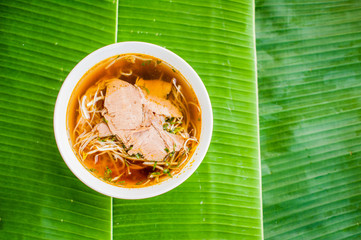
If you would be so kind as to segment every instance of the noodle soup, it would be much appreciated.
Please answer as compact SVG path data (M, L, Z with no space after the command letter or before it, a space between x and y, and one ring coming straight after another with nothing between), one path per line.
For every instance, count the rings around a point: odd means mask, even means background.
M83 166L95 176L107 183L118 186L130 188L151 186L172 177L178 173L191 157L199 142L201 127L201 111L198 100L192 88L183 76L175 69L164 61L145 54L122 54L103 60L88 71L81 79L71 95L67 111L67 122L73 151Z

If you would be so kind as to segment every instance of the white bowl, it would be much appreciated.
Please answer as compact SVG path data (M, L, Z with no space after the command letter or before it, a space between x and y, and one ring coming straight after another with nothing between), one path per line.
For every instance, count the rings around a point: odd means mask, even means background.
M69 74L63 84L59 92L55 106L54 117L54 132L58 148L65 162L73 173L84 183L91 188L105 195L117 198L126 199L139 199L153 197L171 190L179 185L192 175L201 163L206 154L211 140L213 125L213 118L211 105L208 93L202 81L192 67L176 54L166 49L156 45L142 42L122 42L103 47L90 54L78 63ZM141 188L129 188L113 186L102 181L88 172L85 168L79 161L73 152L67 127L67 108L71 94L78 82L88 70L101 61L110 57L125 53L138 53L150 55L165 61L178 70L192 86L199 101L202 112L202 121L201 134L198 147L192 157L184 167L181 172L175 175L171 178L158 184Z

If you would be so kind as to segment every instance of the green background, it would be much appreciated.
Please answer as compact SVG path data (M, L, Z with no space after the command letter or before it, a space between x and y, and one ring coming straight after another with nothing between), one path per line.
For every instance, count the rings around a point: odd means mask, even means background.
M289 0L175 1L109 1L64 0L4 1L0 2L0 77L0 154L0 239L263 239L290 239L361 239L361 234L361 140L361 2L357 0ZM88 54L105 45L123 41L144 41L160 45L174 52L187 61L201 77L210 95L214 116L214 128L212 141L206 157L195 173L182 185L164 195L144 200L120 200L107 197L93 191L78 180L68 169L57 150L52 127L54 106L58 92L66 76L77 63Z

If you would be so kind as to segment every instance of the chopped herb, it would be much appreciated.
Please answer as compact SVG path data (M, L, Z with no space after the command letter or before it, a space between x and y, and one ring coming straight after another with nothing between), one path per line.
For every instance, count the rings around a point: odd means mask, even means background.
M173 151L168 155L171 157L174 155L175 151Z
M170 175L170 170L169 169L165 169L164 168L163 173L168 174L168 176L172 177L171 173Z
M163 124L163 130L167 130L167 126L169 126L167 124Z
M140 88L144 89L147 93L147 94L151 94L150 93L149 89L144 86Z
M143 183L143 181L139 181L141 182L137 182L136 185L139 185Z
M154 172L152 173L150 174L152 175L160 175L160 172Z
M171 71L176 72L174 68L171 69L173 70Z
M173 124L177 123L173 121L176 119L173 117L169 118L165 118L167 119L164 121L168 122L173 125Z
M103 116L102 120L106 123L108 123L108 122Z
M111 182L112 178L111 175L112 171L107 165L106 170L104 174L103 180L110 182Z
M158 60L157 59L157 64L159 64L163 61Z
M119 184L124 185L125 183L125 181L120 181L116 183Z
M145 66L145 62L142 62L142 66Z
M157 165L157 161L156 160L153 167L153 171L154 171Z
M168 153L169 153L169 149L167 148L163 149Z
M201 121L201 118L199 116L198 121Z
M135 157L138 159L139 159L143 156L141 154L137 153L136 155L135 153Z
M152 60L148 60L147 59L146 64L150 64Z
M181 127L178 127L174 129L173 133L175 134L181 130Z
M91 168L87 170L91 171L89 172L93 172L98 171L96 169L92 168Z
M110 182L112 179L111 177L103 177L103 180Z
M105 142L105 140L100 138L101 137L98 137L98 141Z

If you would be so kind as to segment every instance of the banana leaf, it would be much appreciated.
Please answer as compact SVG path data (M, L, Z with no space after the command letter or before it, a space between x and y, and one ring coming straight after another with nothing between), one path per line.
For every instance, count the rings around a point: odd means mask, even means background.
M265 239L361 239L361 173L361 84L361 1L292 0L286 1L266 0L268 1L256 1L256 24L260 122L264 224Z
M257 100L253 2L244 0L230 2L208 1L136 1L132 2L114 1L72 1L38 0L30 1L0 1L1 21L1 81L0 148L2 159L0 166L0 239L198 239L262 239L260 167L257 114ZM182 57L192 65L202 78L210 94L214 113L214 125L213 141L204 162L194 175L178 188L161 196L145 200L127 201L109 198L93 191L80 182L67 168L58 152L53 136L52 123L53 109L57 94L64 79L77 62L89 53L102 46L119 41L131 40L151 42L168 48Z
M253 1L220 2L216 1L178 1L158 2L145 0L134 2L119 1L117 41L144 41L154 43L167 48L181 56L198 72L210 95L214 116L214 126L213 139L207 155L200 167L190 179L173 191L151 199L132 201L114 199L113 228L114 239L262 239L258 137L254 39L253 16ZM135 13L131 17L128 13Z
M94 3L61 1L0 1L1 25L0 102L0 150L1 154L0 169L0 239L111 239L111 198L98 194L81 183L69 170L59 154L54 138L52 123L54 104L63 81L72 68L86 55L100 47L115 42L114 24L116 13L114 3L107 1Z

